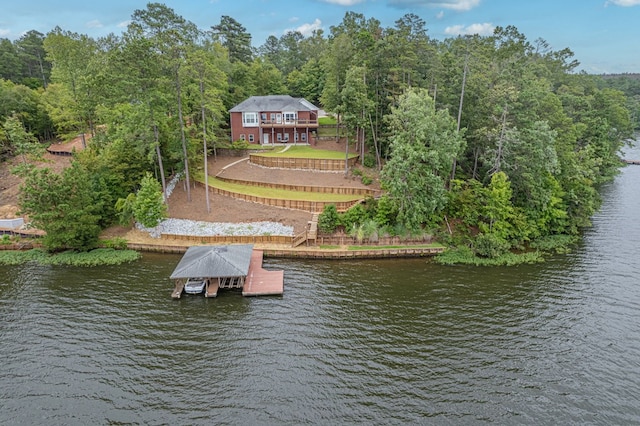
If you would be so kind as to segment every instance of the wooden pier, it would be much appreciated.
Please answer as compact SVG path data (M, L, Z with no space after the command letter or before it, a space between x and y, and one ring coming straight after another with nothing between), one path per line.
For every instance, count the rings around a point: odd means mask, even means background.
M284 271L269 271L262 268L263 255L263 251L254 249L252 253L249 271L242 289L242 296L282 295L284 288Z
M640 165L640 160L631 160L623 159L622 162L623 162L630 165Z
M175 289L172 293L172 298L177 299L181 298L181 296L183 292L185 284L185 281L181 280L177 280L176 283Z

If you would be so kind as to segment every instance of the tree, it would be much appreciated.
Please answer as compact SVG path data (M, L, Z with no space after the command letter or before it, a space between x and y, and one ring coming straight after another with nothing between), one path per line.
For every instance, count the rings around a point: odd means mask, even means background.
M46 89L49 81L51 70L51 63L45 59L46 55L44 47L44 34L32 29L20 37L15 43L16 48L21 59L25 66L25 74L23 78L23 82L31 87L42 87Z
M146 35L152 42L153 47L161 53L162 63L173 81L176 96L178 125L181 143L187 190L187 200L191 202L190 174L189 169L188 152L183 111L183 83L180 70L184 64L187 51L193 46L200 34L196 26L182 17L176 14L174 10L160 3L149 3L146 10L136 10L132 17L133 21L130 25Z
M350 68L347 72L344 86L341 92L341 104L340 109L343 113L344 122L349 130L355 131L357 146L361 147L360 154L362 162L364 155L364 129L368 122L368 118L369 112L372 106L372 102L367 98L366 75L366 68L354 66ZM345 158L345 176L348 172L348 148L349 144L347 138Z
M167 217L167 207L163 200L162 189L157 180L153 178L151 174L147 173L143 178L140 185L140 189L136 195L135 201L133 207L134 219L146 227L156 227L160 221Z
M27 162L26 155L33 155L38 156L42 154L44 150L42 146L32 134L26 131L23 124L19 119L16 114L6 119L3 125L4 131L15 155L20 155L25 166Z
M251 36L242 25L230 16L222 15L218 25L212 26L214 40L220 42L228 50L229 58L232 62L238 61L247 64L251 62L253 55L251 44Z
M381 178L383 186L397 203L399 211L398 221L408 229L417 230L421 225L430 220L433 214L444 207L447 199L445 185L452 160L464 146L461 134L456 131L456 123L446 110L436 111L434 102L425 89L412 89L398 99L398 105L387 118L390 128L393 132L391 139L391 158L383 168Z
M73 250L84 251L94 248L97 243L100 230L99 222L102 203L94 198L90 176L86 169L79 163L75 161L59 175L47 168L41 169L33 169L27 176L20 192L19 199L21 214L27 214L34 226L47 232L42 241L43 245L48 251L53 252L69 249Z

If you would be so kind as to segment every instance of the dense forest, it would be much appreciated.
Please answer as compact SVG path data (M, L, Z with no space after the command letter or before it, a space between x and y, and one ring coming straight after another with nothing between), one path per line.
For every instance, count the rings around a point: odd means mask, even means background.
M229 143L228 110L251 95L286 94L303 97L338 117L356 146L366 148L363 165L378 171L386 195L357 208L344 219L353 227L369 223L375 232L396 233L434 232L479 256L496 257L511 250L576 235L599 206L598 185L614 177L620 165L618 152L640 122L640 80L625 75L606 78L575 72L579 64L570 49L554 50L542 39L530 41L514 27L498 27L492 36L463 36L440 41L430 37L425 21L410 13L385 29L377 19L350 12L326 33L320 30L307 37L296 31L269 37L261 47L252 47L250 33L233 17L223 16L209 28L200 29L163 4L149 3L145 9L135 11L124 33L96 39L56 27L45 35L32 30L14 42L0 38L0 157L33 155L42 142L89 133L93 135L89 148L75 156L73 166L61 174L24 167L15 171L25 176L21 205L48 234L47 247L86 249L95 244L99 231L123 215L122 203L151 175L163 187L169 174L184 172L188 180L203 161L203 144L210 150Z

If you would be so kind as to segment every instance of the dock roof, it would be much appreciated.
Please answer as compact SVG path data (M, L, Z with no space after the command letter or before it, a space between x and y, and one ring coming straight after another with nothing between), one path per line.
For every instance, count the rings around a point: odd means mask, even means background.
M247 276L253 250L253 244L246 244L244 245L206 246L195 246L189 247L171 275L169 279L228 277L234 277Z

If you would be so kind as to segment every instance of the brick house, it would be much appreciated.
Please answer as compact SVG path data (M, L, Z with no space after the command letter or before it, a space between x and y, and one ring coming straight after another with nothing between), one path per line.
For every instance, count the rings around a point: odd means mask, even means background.
M303 98L294 98L288 95L272 95L268 96L253 96L232 108L230 111L231 141L245 140L251 143L267 144L282 143L296 143L307 144L311 142L315 136L318 126L318 116L319 108L315 106Z

